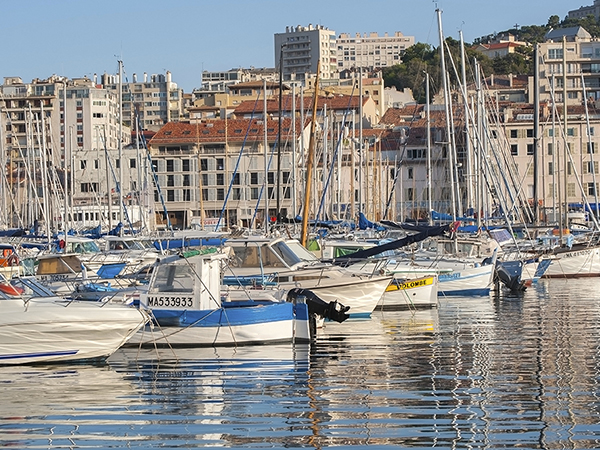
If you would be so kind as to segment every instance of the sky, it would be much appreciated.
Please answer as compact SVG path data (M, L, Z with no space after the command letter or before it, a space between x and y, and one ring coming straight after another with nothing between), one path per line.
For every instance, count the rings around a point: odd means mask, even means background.
M118 59L123 61L126 81L132 81L132 75L172 73L172 79L187 93L200 86L202 70L225 71L233 68L274 67L274 33L285 33L286 26L321 25L337 33L393 33L397 31L435 47L439 45L436 8L441 10L443 34L458 39L460 29L466 42L519 25L545 25L552 14L564 19L568 11L592 4L593 0L357 0L106 0L99 1L78 0L0 0L0 11L3 18L0 57L0 77L20 76L26 83L35 78L45 79L54 74L72 78L118 72Z

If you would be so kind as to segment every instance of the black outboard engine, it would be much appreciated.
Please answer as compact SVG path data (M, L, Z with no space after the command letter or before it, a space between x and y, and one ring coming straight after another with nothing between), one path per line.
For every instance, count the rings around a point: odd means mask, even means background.
M316 316L318 316L341 323L350 317L347 312L351 307L345 306L336 301L330 302L326 302L321 299L314 293L308 289L294 288L287 293L287 301L292 303L303 302L308 306L310 333L313 339L316 335L317 325Z

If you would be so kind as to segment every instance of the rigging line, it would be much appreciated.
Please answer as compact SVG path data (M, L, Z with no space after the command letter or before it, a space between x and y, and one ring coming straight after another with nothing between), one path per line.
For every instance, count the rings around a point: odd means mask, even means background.
M408 131L400 154L400 159L398 160L394 177L384 212L382 218L386 220L393 199L394 193L400 174L402 163L404 159L410 135L411 128L416 120L419 105L415 104L414 110L408 127ZM428 212L431 214L431 211Z
M146 157L148 161L150 170L151 170L153 180L155 184L161 204L163 208L163 213L166 219L167 223L167 229L172 230L170 219L162 191L160 185L156 168L154 167L151 154L147 146L146 140L143 131L141 134L141 139L142 145L146 152ZM136 114L136 119L139 129L139 115ZM201 191L199 195L202 195Z
M268 181L269 180L265 179L261 187L258 197L257 202L252 219L251 218L250 226L251 229L257 215L260 204L265 187L268 185ZM266 172L268 172L272 162L275 151L277 147L278 141L281 131L282 130L278 130L277 137L273 145L267 165ZM269 221L270 219L267 211L265 211L265 221ZM265 119L265 127L266 125L266 117ZM280 114L283 112L281 111L278 113ZM268 196L268 190L266 194ZM286 105L287 107L287 100ZM279 174L276 175L279 176Z
M324 207L327 192L332 175L333 172L336 166L335 165L337 161L338 152L341 146L342 139L343 133L343 125L345 125L347 116L351 108L356 83L353 83L353 87L349 98L347 107L344 111L342 125L340 128L337 144L333 156L332 161L330 161L330 167L325 185L323 187L320 204L315 219L314 227L313 228L313 232L315 231L317 226L317 222L319 221L321 212ZM328 138L328 136L324 136L324 140ZM326 119L324 116L324 120Z
M108 163L109 168L114 180L116 181L116 190L119 195L120 201L122 205L124 212L125 218L129 226L131 233L134 234L133 224L131 222L123 196L121 194L121 181L117 179L113 166L110 160L106 143L106 137L101 134L100 137L101 137ZM111 196L111 192L108 192L108 202L112 201ZM123 163L123 161L119 161L119 165Z
M248 124L247 128L241 148L238 154L238 157L232 174L227 193L225 197L218 221L215 227L215 231L218 231L222 219L224 215L231 192L233 187L235 176L238 170L240 162L244 153L245 147L254 118L254 116L260 97L260 91L258 91L257 96ZM263 126L266 127L267 125L267 119L266 114L263 121ZM225 157L229 156L226 153Z

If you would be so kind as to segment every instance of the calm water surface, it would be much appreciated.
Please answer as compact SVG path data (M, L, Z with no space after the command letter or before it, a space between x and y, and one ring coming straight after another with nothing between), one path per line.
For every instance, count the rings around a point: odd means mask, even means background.
M414 312L376 313L372 319L327 325L319 341L311 347L271 346L228 349L127 350L119 350L106 364L17 367L0 368L0 446L28 449L62 448L194 448L198 447L259 448L393 447L414 448L600 448L600 279L545 280L522 296L494 295L484 298L442 298L438 309Z

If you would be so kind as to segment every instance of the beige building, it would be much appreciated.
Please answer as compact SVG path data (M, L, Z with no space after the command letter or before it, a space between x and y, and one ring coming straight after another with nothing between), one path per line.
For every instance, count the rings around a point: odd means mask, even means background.
M311 74L316 74L318 61L320 64L320 78L325 79L337 78L338 71L336 51L336 41L335 32L320 25L314 26L310 25L306 26L286 27L285 33L275 33L274 38L275 62L276 69L280 67L280 62L282 57L282 73L284 81L297 80L304 80Z
M594 0L593 5L589 6L582 6L576 10L570 10L568 13L568 18L578 19L587 17L589 15L593 15L596 19L600 19L600 0Z
M132 82L123 82L123 124L135 130L136 114L139 120L141 130L157 131L167 122L180 120L183 116L183 92L172 79L171 74L168 70L165 74L155 74L148 76L145 72L139 81L137 75L133 73ZM118 92L119 80L117 75L111 75L103 74L102 79L102 86L114 92Z
M402 63L401 62L403 52L415 43L414 36L405 36L400 32L395 32L393 36L386 33L381 37L376 33L372 32L361 35L360 32L353 36L347 33L342 33L336 38L337 54L337 67L339 72L355 68L364 68L368 70L376 70Z
M48 213L51 226L55 229L61 224L64 211L64 178L67 177L67 195L73 199L73 204L97 204L107 200L105 160L115 159L120 140L125 146L130 140L130 130L125 126L119 138L117 97L114 92L99 87L88 78L70 79L63 77L53 76L45 80L37 79L25 84L19 77L7 77L0 88L2 92L0 123L2 129L3 148L7 150L5 163L10 169L4 189L12 191L2 195L3 211L8 213L9 224L16 225L15 220L28 224ZM91 161L90 155L102 155L95 157L96 162Z

